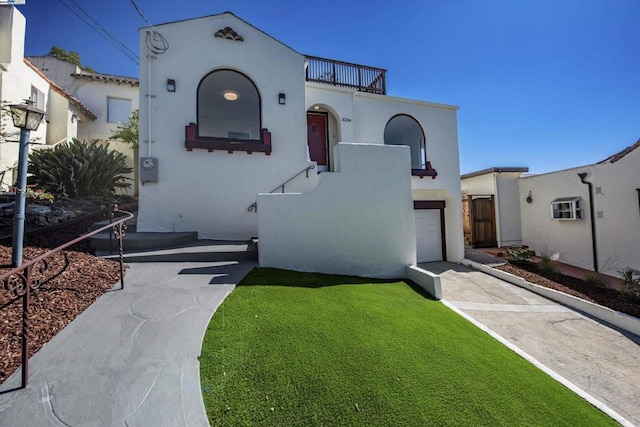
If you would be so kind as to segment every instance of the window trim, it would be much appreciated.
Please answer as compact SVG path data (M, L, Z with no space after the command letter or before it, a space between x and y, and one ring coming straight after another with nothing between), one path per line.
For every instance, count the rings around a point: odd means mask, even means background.
M200 89L202 84L208 77L217 72L224 71L229 71L239 74L247 79L252 85L258 97L258 129L260 129L260 139L246 139L228 138L220 137L200 136L199 131L199 126L196 126L196 140L200 141L201 145L207 142L214 143L228 143L233 144L237 143L250 144L264 144L263 130L262 125L262 97L255 82L248 76L246 74L236 70L228 68L220 68L211 71L204 76L198 84L196 92L196 121L199 125L200 119ZM197 148L205 148L203 147L194 147Z
M32 105L41 110L44 111L46 110L46 98L45 93L40 90L35 86L31 84L31 93L30 98L29 98L32 103ZM36 99L33 99L34 93Z
M582 218L582 208L580 204L581 200L581 196L574 196L570 197L562 197L554 199L550 204L550 211L552 220L558 220L562 221L581 220ZM556 216L556 214L562 214L567 212L569 215L568 217ZM561 207L561 205L570 205L567 207ZM559 209L555 209L556 206Z
M128 124L129 122L129 116L131 115L132 109L132 99L116 97L114 96L108 96L107 94L107 110L106 121L107 123L120 124ZM126 117L126 121L125 122L121 121L114 121L110 120L110 100L114 99L112 100L124 101L128 101L129 103L129 111Z

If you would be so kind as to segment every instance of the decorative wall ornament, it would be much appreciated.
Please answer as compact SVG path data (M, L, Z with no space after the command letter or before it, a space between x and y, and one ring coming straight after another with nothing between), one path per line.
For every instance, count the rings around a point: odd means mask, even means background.
M224 28L219 30L215 33L214 37L219 38L223 38L236 41L240 41L241 43L245 39L241 36L230 27L226 27Z

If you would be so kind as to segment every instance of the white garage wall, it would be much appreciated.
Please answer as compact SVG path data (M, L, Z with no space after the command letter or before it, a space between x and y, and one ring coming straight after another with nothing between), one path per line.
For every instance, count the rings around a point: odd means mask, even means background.
M410 177L406 172L411 165L409 147L368 144L352 144L340 143L336 148L337 172L321 174L318 187L308 194L260 194L258 199L259 233L259 259L262 266L281 268L304 271L389 278L404 277L405 267L416 263L416 240Z

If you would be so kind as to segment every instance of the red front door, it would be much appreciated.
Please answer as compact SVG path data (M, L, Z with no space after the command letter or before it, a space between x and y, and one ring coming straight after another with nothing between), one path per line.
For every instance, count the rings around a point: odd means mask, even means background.
M307 113L307 128L309 152L311 160L317 162L318 165L328 166L327 145L327 117L326 113Z

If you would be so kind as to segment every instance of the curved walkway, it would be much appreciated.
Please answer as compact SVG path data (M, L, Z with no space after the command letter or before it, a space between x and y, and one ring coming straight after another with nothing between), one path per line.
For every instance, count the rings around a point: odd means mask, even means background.
M553 302L526 290L493 277L457 264L441 262L423 264L424 268L440 275L444 302L505 340L605 405L628 421L620 420L626 425L640 425L640 337L613 329L560 304Z
M229 261L130 263L125 280L125 290L106 293L30 359L30 379L27 389L2 392L20 385L20 370L13 374L0 388L0 426L208 426L200 388L198 358L204 333L213 313L235 286L256 264L252 261ZM235 250L231 245L214 247L213 251L227 256ZM203 259L205 252L199 251L199 257Z

